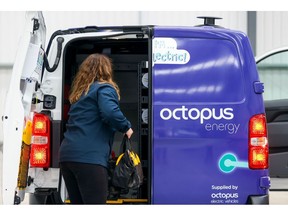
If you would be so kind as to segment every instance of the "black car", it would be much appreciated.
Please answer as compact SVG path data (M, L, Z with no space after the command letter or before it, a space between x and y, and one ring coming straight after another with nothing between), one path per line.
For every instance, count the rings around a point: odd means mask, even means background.
M256 61L261 82L264 82L264 94L265 106L268 128L269 154L269 165L270 177L275 178L288 178L288 47L285 47L273 50L262 56L256 58Z

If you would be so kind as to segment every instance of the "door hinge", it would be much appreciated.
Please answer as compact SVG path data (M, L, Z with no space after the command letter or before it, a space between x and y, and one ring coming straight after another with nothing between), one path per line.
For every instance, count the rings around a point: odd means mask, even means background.
M40 26L39 21L38 19L34 18L33 19L33 35L34 33L34 32L38 30Z

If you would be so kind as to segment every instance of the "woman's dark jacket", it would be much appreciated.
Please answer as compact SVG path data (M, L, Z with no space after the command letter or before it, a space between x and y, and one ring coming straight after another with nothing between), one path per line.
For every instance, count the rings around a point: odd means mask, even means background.
M87 95L82 95L80 99L76 103L72 104L69 113L69 118L66 127L66 131L64 134L64 139L60 147L60 162L81 162L83 163L98 164L108 168L108 162L111 152L115 131L126 133L130 127L131 129L131 124L122 113L119 107L118 97L115 89L110 84L100 84L96 81L90 88Z

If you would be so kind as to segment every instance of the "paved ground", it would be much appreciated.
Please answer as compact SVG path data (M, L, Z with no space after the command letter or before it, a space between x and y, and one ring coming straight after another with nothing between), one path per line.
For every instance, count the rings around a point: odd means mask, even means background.
M275 192L276 191L271 191L270 194L270 205L287 205L288 207L288 191L283 192L279 191Z
M270 205L280 204L287 205L288 205L288 178L271 178L270 198Z

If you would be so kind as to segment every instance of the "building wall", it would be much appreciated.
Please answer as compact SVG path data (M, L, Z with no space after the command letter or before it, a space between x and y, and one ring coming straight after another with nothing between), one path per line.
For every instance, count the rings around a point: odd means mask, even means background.
M288 33L287 29L288 17L288 11L274 11L270 12L264 11L261 11L257 12L257 43L256 45L257 55L261 55L270 50L284 46L288 46Z
M0 53L0 66L7 65L11 66L13 63L15 56L20 37L22 31L24 26L24 22L25 12L15 12L11 11L7 12L0 11L0 48L1 46Z
M1 145L3 138L3 131L2 122L1 118L4 110L4 103L6 96L7 91L10 80L11 69L10 68L6 68L0 67L0 151L1 149Z
M143 11L139 12L135 11L124 11L126 12L118 11L89 11L85 12L57 11L44 11L43 14L45 19L47 30L47 41L52 33L57 30L63 30L69 28L88 26L93 26L138 25L178 25L182 26L186 25L191 26L202 24L202 20L195 18L198 16L210 16L223 17L215 23L224 27L239 30L245 32L247 31L246 25L247 21L246 17L246 12L215 12L183 11L179 12L173 11L168 11L164 12L158 11ZM25 17L25 12L21 11L0 11L0 27L1 31L0 38L0 65L12 65L14 60Z
M138 11L94 11L81 12L63 11L43 11L46 22L47 30L47 39L55 30L86 26L117 25L184 25L194 26L202 23L202 20L195 18L198 16L211 16L222 17L222 20L217 20L216 24L223 26L223 27L242 31L247 33L247 12L243 11L193 11ZM279 46L288 45L288 32L286 29L288 18L288 11L257 11L257 27L256 55L260 55L271 49L281 47ZM0 65L12 65L15 57L16 51L24 22L25 11L0 11L0 61Z

